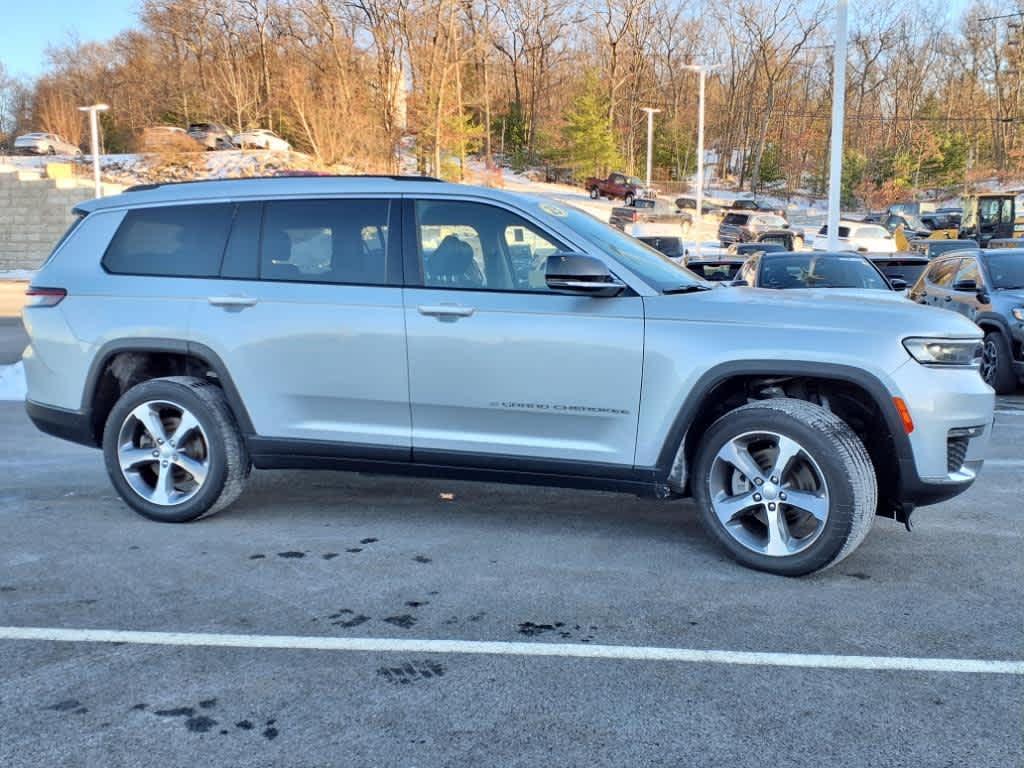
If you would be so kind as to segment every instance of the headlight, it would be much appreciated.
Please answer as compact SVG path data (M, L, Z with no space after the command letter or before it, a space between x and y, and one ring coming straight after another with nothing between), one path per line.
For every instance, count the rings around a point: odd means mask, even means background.
M980 341L972 339L944 339L908 338L902 342L907 351L915 360L924 365L931 366L955 366L978 367L982 351L982 346Z
M1024 307L1013 308L1012 312L1013 316L1019 321L1024 322Z

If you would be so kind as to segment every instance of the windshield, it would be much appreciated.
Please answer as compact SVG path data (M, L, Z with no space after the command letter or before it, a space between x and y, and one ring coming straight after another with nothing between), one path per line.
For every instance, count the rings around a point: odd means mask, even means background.
M684 255L684 248L682 239L677 237L640 237L639 240L669 257L679 258Z
M863 258L855 255L794 254L763 257L760 281L761 287L781 289L816 288L855 288L888 290L890 286L886 283L875 268Z
M1024 250L1013 249L1000 252L990 252L984 257L993 288L998 289L1024 289Z
M637 239L625 234L581 210L567 206L561 210L559 218L570 228L581 235L613 259L623 265L642 279L651 287L661 292L691 285L707 285L698 276Z
M856 229L854 236L855 238L872 239L890 239L891 237L886 229L879 226L863 226ZM840 227L840 232L843 230Z

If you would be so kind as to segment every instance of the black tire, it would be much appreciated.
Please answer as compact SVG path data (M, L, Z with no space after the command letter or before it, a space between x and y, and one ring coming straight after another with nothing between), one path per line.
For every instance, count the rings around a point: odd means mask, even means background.
M1004 334L999 331L990 331L985 334L982 371L982 377L998 394L1003 395L1015 393L1018 383L1016 374L1013 369L1012 353L1008 342Z
M103 452L108 475L121 498L140 515L159 522L188 522L217 512L233 503L241 494L252 466L238 426L221 389L214 384L194 377L180 376L149 380L131 388L116 402L106 421L103 437ZM118 452L118 442L122 426L136 407L151 401L171 403L187 409L196 419L205 434L205 445L208 468L206 477L194 496L182 502L168 507L150 502L132 488L121 469Z
M628 207L633 205L635 198L633 194L627 193L624 198L624 205Z
M594 200L598 200L601 196L598 188L594 187L589 190L590 198Z
M874 469L863 443L847 424L828 410L806 401L782 398L754 402L736 409L719 418L706 432L695 456L691 485L702 523L713 539L742 564L755 569L786 576L801 576L835 565L856 549L870 530L877 507L877 487ZM805 549L789 556L773 556L753 551L733 537L718 518L711 503L712 464L720 449L733 439L744 434L769 430L799 442L821 470L828 487L828 515L820 532Z
M55 148L51 144L47 149L46 154L50 156L55 156L56 152Z

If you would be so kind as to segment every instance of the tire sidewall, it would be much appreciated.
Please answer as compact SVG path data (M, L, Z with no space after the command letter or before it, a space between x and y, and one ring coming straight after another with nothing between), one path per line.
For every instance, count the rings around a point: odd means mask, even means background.
M226 482L228 472L225 441L217 425L217 420L210 405L197 396L186 384L162 380L151 380L129 389L117 402L108 417L103 434L103 453L108 474L119 495L134 511L154 521L176 523L192 521L202 516L216 503ZM122 474L117 453L117 442L123 422L134 408L146 402L156 400L165 401L184 407L197 418L206 436L209 465L207 478L197 494L180 505L165 507L148 502L134 491Z
M696 456L691 484L701 521L717 542L742 564L756 569L788 576L803 575L823 568L836 558L851 534L854 520L855 495L848 471L841 459L823 433L786 414L773 409L752 408L741 413L728 414L712 426L705 435ZM741 434L759 431L776 432L795 440L811 455L823 474L827 484L830 502L828 519L818 538L804 551L785 557L772 557L749 550L733 538L719 521L710 503L709 476L714 457L727 441Z
M1011 353L1006 339L1000 331L990 331L985 338L986 343L991 339L996 351L996 359L992 380L989 384L999 394L1011 394L1016 388L1016 376L1012 370Z

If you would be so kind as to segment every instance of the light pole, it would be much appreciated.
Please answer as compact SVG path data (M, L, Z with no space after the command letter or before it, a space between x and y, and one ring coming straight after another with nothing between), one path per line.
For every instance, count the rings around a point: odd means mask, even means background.
M100 178L99 151L98 116L98 112L107 111L110 107L104 103L98 103L84 107L78 107L79 111L88 112L90 117L91 145L91 150L93 167L94 185L94 195L97 199L102 196L102 188Z
M835 34L832 112L831 119L830 160L827 224L827 248L833 251L839 249L839 230L844 121L846 67L847 39L847 0L837 0Z
M652 167L653 141L653 117L655 113L659 113L662 110L655 108L641 108L647 115L647 145L646 168L646 186L649 191L651 187Z
M704 127L705 105L705 83L707 73L718 68L718 65L686 64L682 68L699 73L698 123L697 140L696 175L696 200L695 223L703 222L704 164Z

